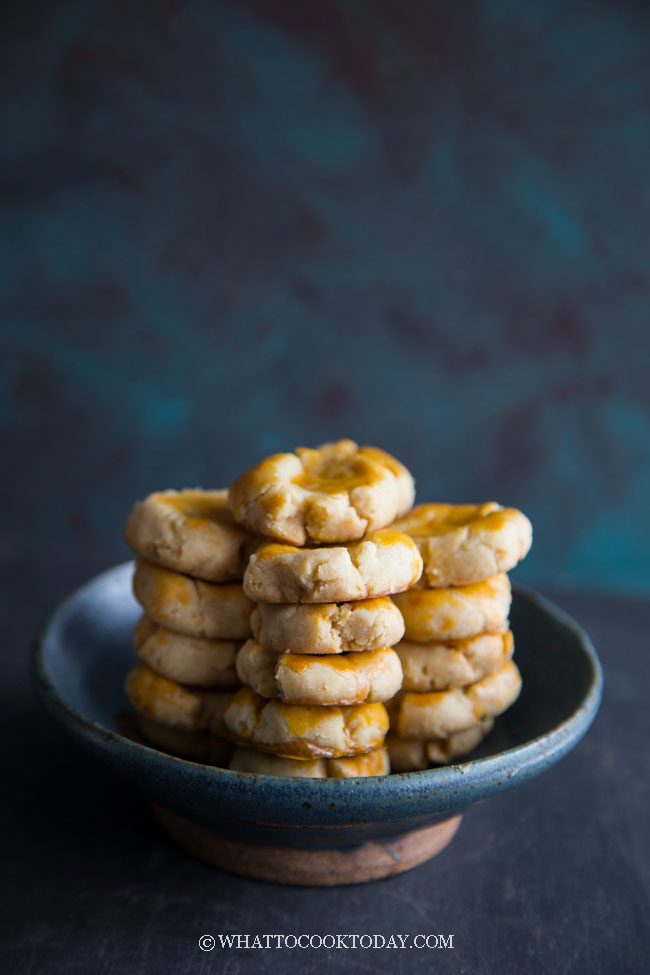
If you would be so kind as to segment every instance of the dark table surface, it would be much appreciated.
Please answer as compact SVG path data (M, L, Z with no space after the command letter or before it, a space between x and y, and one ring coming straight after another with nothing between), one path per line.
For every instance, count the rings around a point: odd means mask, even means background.
M9 748L5 761L3 872L9 897L1 916L8 959L1 970L13 973L173 973L299 971L304 975L339 971L493 973L551 972L647 972L650 863L648 836L650 717L648 707L650 604L609 595L549 593L590 632L605 668L605 691L600 713L588 735L566 759L535 781L469 810L452 845L437 858L407 874L369 885L330 889L278 887L225 874L187 857L161 834L142 798L118 781L109 779L42 711L29 684L28 649L42 617L61 596L102 565L99 552L93 565L61 562L55 570L15 562L4 569L5 675L3 714ZM259 934L453 935L453 948L352 948L340 948L198 949L201 935Z

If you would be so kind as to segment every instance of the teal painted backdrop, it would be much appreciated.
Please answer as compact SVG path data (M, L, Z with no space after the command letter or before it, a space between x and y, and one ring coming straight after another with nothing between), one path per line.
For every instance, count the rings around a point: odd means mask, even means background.
M3 39L0 302L4 351L0 367L0 419L4 439L2 556L24 555L56 562L85 553L93 566L125 556L121 527L132 500L160 486L222 485L264 453L347 435L391 449L415 471L420 499L497 500L522 507L535 523L535 545L519 576L530 581L650 591L650 266L650 16L647 4L628 2L415 3L379 2L104 2L17 5Z

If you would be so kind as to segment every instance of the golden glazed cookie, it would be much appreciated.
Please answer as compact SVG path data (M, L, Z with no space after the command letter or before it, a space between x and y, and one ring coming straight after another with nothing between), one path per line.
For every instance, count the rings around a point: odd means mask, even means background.
M342 655L314 656L287 652L279 654L268 650L252 639L242 647L237 658L237 674L241 682L247 685L262 697L273 698L278 697L286 703L313 705L349 705L390 700L401 687L402 673L399 657L392 649L347 653Z
M466 639L482 633L502 631L506 629L511 600L510 583L507 574L499 574L481 582L467 586L425 590L415 589L394 595L393 599L404 618L406 640L425 643Z
M136 598L150 618L159 624L180 633L204 638L235 640L248 638L251 634L249 618L253 608L252 602L247 598L240 583L218 584L201 581L138 559L133 580L133 590Z
M500 507L495 501L479 505L457 505L437 503L419 505L393 526L409 534L417 544L424 562L423 574L419 584L420 588L466 585L486 579L499 573L511 570L528 552L532 543L532 526L527 517L517 509Z
M237 692L226 711L224 721L233 738L240 744L248 744L261 751L269 751L284 757L300 759L335 758L360 754L382 746L388 726L388 715L383 704L369 703L352 706L304 706L285 703L276 699L266 700L245 686Z
M428 741L419 741L400 738L392 734L387 735L386 744L390 758L391 768L395 772L423 770L432 765L446 764L473 751L494 726L494 719L485 719L463 732L456 733L446 738L435 739Z
M404 623L401 614L389 597L383 597L352 602L308 604L281 604L259 603L251 615L251 625L256 640L266 648L278 652L289 650L295 653L316 654L336 654L349 651L365 651L394 646L404 636Z
M402 663L403 677L402 688L407 691L423 692L438 691L467 686L500 669L513 654L514 646L513 634L509 630L501 634L483 634L464 640L446 643L435 643L425 644L403 641L394 648Z
M263 544L250 558L244 578L244 591L251 600L274 603L323 603L351 601L395 593L408 589L421 575L422 561L417 548L408 535L389 529L369 533L362 541L339 546L302 548L274 543Z
M252 531L270 538L300 546L308 542L321 543L346 542L358 539L368 532L385 527L412 507L414 496L413 478L407 469L392 456L375 447L360 447L351 440L341 440L315 449L297 448L295 453L276 454L259 463L235 480L229 491L229 500L235 519Z
M181 683L209 687L234 687L239 685L235 665L237 653L242 645L240 641L213 640L188 636L158 625L143 615L136 626L133 635L133 645L141 661L159 674Z
M496 717L512 705L519 695L521 687L521 677L514 661L508 661L500 670L467 687L440 692L420 693L402 691L389 704L392 732L402 738L424 740L442 738L464 731L486 718Z
M206 730L221 736L225 730L223 722L224 714L233 697L233 691L218 691L184 686L158 674L139 662L128 674L125 681L125 688L128 698L137 712L159 723L169 727L187 731Z
M243 747L236 747L229 765L229 769L250 773L281 776L322 778L329 777L364 777L384 775L390 772L388 752L385 748L378 748L364 754L345 758L301 760L288 758Z
M135 723L143 738L158 749L167 753L196 762L222 767L226 767L233 753L234 746L231 741L212 733L203 730L189 731L168 726L152 719L141 713L135 712Z
M152 493L142 501L136 503L127 520L125 532L126 541L140 557L158 565L208 581L221 582L242 579L248 557L255 542L247 531L236 524L229 508L227 490L186 489L181 491L170 490Z

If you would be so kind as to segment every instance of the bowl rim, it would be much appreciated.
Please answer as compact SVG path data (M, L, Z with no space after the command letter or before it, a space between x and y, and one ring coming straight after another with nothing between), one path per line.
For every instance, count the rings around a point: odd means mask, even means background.
M385 805L388 799L401 799L396 818L449 814L529 779L558 761L581 740L596 716L602 696L603 671L595 649L584 629L568 614L545 597L521 583L512 581L513 594L529 602L570 631L590 666L591 676L587 691L568 717L542 734L488 756L413 772L394 772L383 776L345 779L289 777L235 771L199 763L168 754L107 727L75 707L63 695L48 671L46 660L48 640L86 593L134 564L131 560L112 566L84 582L56 605L39 629L31 652L31 675L39 697L48 712L85 745L114 760L116 772L124 765L131 767L155 764L156 768L181 777L185 785L208 788L212 795L229 800L223 809L243 807L259 823L259 789L254 787L263 784L265 809L274 824L291 799L303 810L291 822L318 825L313 809L325 810L327 823L359 824L387 820ZM353 795L355 811L342 818L340 804Z

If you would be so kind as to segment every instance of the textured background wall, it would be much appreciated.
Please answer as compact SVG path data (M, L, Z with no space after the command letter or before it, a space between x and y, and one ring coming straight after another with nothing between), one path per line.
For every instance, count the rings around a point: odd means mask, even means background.
M555 582L650 590L649 296L650 14L641 2L354 2L74 2L16 4L12 24L3 37L0 308L4 351L0 365L0 415L4 442L2 556L31 555L51 563L79 557L93 567L124 557L121 526L132 501L155 487L223 484L264 453L345 435L391 449L415 471L420 499L497 500L524 508L536 525L535 547L519 576L542 584Z

